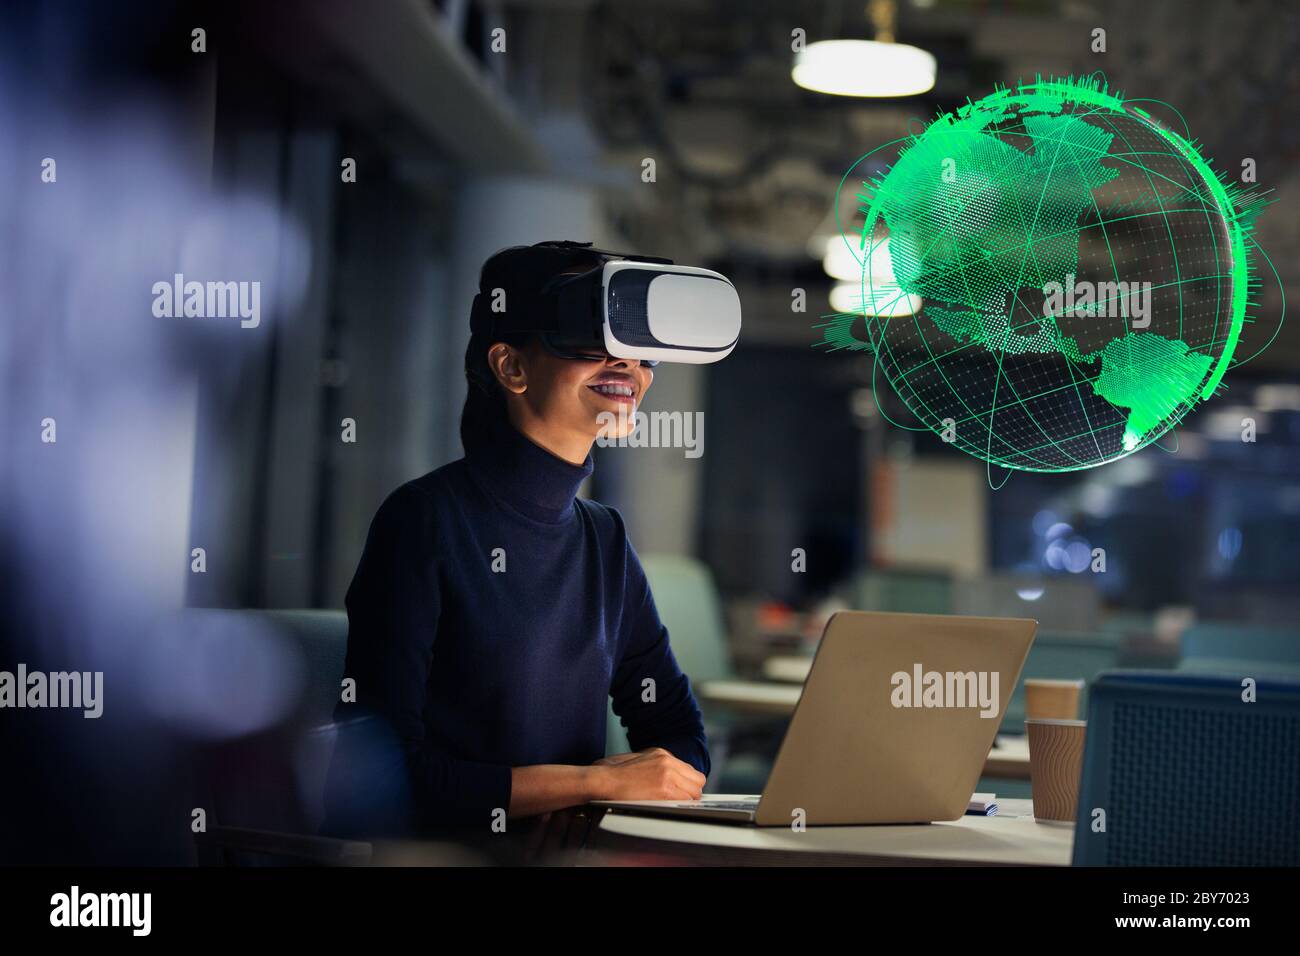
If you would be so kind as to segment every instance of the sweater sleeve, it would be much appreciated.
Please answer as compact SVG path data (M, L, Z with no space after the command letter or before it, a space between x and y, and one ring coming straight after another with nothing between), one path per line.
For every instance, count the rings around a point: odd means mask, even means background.
M623 651L615 668L610 692L613 709L627 730L629 743L634 751L660 746L706 775L711 769L702 714L691 689L689 679L681 670L671 649L668 631L660 620L647 579L631 544L624 537L626 554L626 586L623 625L624 632Z
M428 681L439 620L440 600L433 513L426 495L410 485L398 489L384 502L372 522L365 548L346 598L349 627L345 676L355 679L356 704L339 703L335 719L362 716L380 717L391 730L403 758L412 806L417 818L443 824L489 827L495 809L508 809L511 793L511 768L463 759L442 750L426 737L424 717Z

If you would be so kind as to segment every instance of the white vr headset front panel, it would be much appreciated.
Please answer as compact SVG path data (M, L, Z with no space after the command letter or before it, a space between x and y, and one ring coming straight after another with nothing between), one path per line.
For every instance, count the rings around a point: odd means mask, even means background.
M713 363L729 355L737 343L741 327L741 309L738 295L733 285L719 273L701 268L622 260L606 262L602 273L603 329L606 350L609 354L630 359L696 364ZM620 340L611 327L609 312L609 290L612 279L618 272L630 269L643 273L659 273L649 280L645 293L644 311L646 328L639 330L638 339L651 338L656 344L642 342L633 344Z

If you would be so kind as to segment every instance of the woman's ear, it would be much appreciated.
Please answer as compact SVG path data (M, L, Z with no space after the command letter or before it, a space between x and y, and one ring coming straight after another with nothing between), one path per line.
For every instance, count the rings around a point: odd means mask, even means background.
M487 353L488 366L502 387L511 393L522 394L527 389L527 376L522 359L521 350L506 343L498 342L490 346Z

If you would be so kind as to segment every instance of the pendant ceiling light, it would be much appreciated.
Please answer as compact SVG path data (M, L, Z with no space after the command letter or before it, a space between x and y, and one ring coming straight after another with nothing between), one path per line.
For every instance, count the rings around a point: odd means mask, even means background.
M896 5L893 0L873 0L867 9L875 31L876 40L842 39L813 42L795 55L792 78L799 87L826 94L862 97L897 97L921 94L934 87L937 61L930 53L916 47L895 42Z

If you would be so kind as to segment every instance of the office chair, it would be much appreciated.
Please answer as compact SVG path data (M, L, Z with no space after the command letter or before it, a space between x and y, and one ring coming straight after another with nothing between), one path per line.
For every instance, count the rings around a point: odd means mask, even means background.
M1300 678L1300 629L1220 622L1201 622L1188 627L1181 638L1181 657L1177 670L1201 673L1219 673L1244 676Z
M674 656L694 688L706 681L735 678L718 592L709 568L697 559L675 555L647 554L640 557L660 618L668 631ZM770 760L751 753L737 754L730 745L740 742L735 723L726 713L706 713L706 727L714 769L707 789L711 792L759 793L770 770ZM607 729L607 753L626 752L629 748L625 731L610 707Z
M339 698L347 640L347 617L343 611L191 609L185 613L188 626L251 633L282 642L291 652L302 676L290 715L271 732L208 746L201 764L198 800L208 812L208 830L194 835L200 864L290 865L313 864L354 865L369 861L371 844L316 836L322 821L325 781L334 747L333 707Z
M1040 629L1036 635L1020 677L1014 689L1000 728L1000 733L1020 735L1025 733L1025 698L1024 683L1026 679L1082 679L1086 682L1080 705L1081 713L1086 712L1088 685L1100 672L1117 666L1122 637L1115 634L1089 634L1060 632Z
M712 577L707 567L694 559L672 555L646 554L641 560L661 620L669 632L672 649L680 667L696 687L704 680L725 679L732 676L720 606ZM630 746L620 719L613 713L611 701L607 725L607 754L627 752Z
M1242 680L1232 677L1149 671L1118 671L1105 673L1092 685L1073 854L1074 865L1141 866L1243 866L1300 865L1300 681L1260 679L1255 686L1256 702L1244 703Z
M862 610L890 612L946 614L951 612L953 597L953 578L947 572L891 569L865 571L854 580L852 606Z

